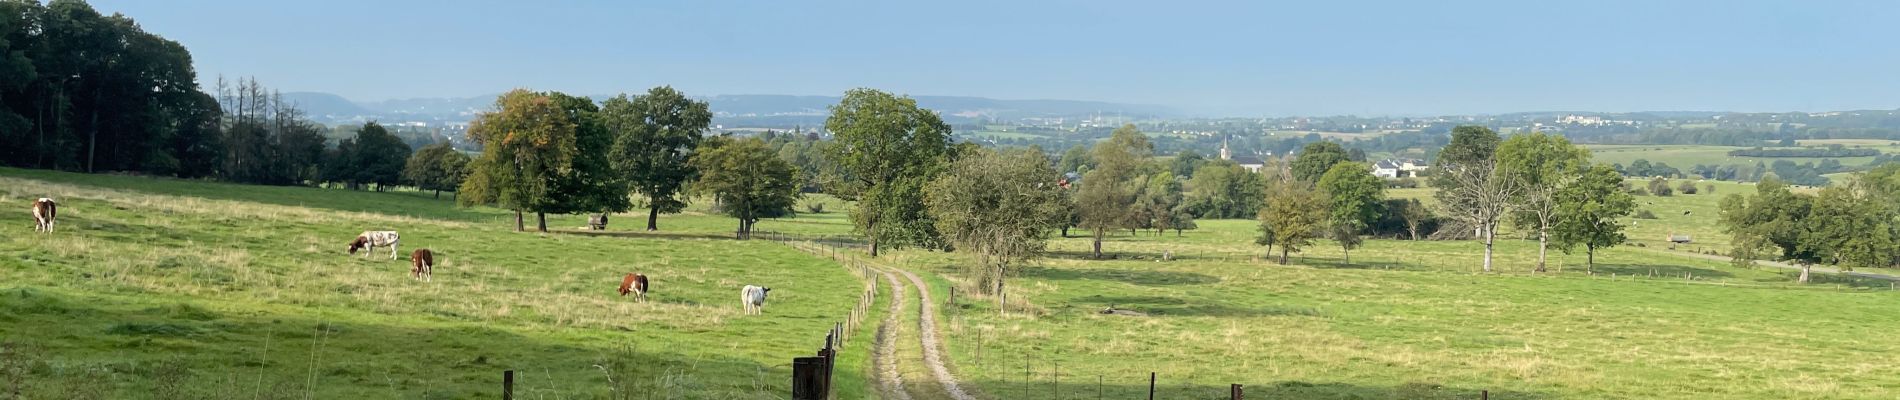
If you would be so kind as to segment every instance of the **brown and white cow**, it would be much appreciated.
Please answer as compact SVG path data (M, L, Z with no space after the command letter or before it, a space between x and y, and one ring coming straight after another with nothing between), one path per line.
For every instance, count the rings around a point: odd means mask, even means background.
M650 287L647 275L630 273L624 277L619 289L619 292L623 297L633 293L637 302L642 302L646 301L647 294Z
M411 254L412 264L412 278L427 282L432 281L433 258L431 250L425 248L416 250Z
M368 257L370 251L374 251L375 247L388 247L390 252L390 256L392 260L396 260L398 255L397 250L399 239L397 231L365 231L353 240L349 245L348 250L349 254L354 255L359 250L367 249L364 255Z
M39 198L32 203L32 212L35 219L37 232L52 232L54 228L57 206L53 199L49 198Z

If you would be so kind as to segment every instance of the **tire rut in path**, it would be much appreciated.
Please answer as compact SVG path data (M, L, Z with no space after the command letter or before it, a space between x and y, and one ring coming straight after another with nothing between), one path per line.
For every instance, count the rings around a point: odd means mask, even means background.
M937 335L934 305L927 285L916 275L906 270L891 268L897 273L905 276L917 291L920 302L919 334L921 347L924 355L924 361L938 381L942 384L944 392L951 398L959 400L975 400L975 398L964 391L943 362L943 357L940 353L941 343Z
M892 287L892 299L885 317L880 323L877 334L876 359L875 363L881 377L880 381L883 393L893 399L900 400L911 400L909 394L905 391L903 379L897 365L896 344L899 339L897 324L905 302L905 285L901 283L890 272L879 272Z

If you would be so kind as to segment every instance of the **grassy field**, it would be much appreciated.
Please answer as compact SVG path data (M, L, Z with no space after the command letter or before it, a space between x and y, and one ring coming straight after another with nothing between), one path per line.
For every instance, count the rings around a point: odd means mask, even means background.
M52 235L34 234L23 212L0 227L0 375L8 385L23 384L27 398L493 398L499 391L502 370L517 370L517 393L525 398L633 398L633 393L661 398L782 398L789 392L790 360L820 348L826 330L856 303L863 283L837 264L770 241L726 241L732 220L696 212L662 218L663 235L640 234L645 214L622 216L606 236L509 232L511 213L489 208L464 209L416 192L373 193L307 188L280 188L132 177L0 169L0 204L24 204L46 195L61 200L60 230ZM360 230L393 229L402 232L402 260L345 256L344 244ZM843 398L864 398L869 340L845 348L839 375ZM848 232L840 214L828 213L760 223L759 229L800 232ZM628 271L649 274L654 280L653 302L636 304L615 294L619 277ZM774 287L763 316L741 316L737 291L745 283ZM430 284L409 279L407 251L421 246L436 251L438 266ZM554 227L582 226L582 216L562 216L549 222Z
M1638 159L1645 159L1652 163L1662 162L1685 172L1697 164L1710 165L1753 164L1757 162L1772 163L1778 160L1785 160L1797 163L1819 162L1825 158L1812 157L1730 157L1727 152L1743 148L1728 146L1675 145L1583 145L1592 151L1594 162L1615 163L1628 166ZM1874 157L1835 157L1841 164L1849 166L1864 165L1872 162ZM1888 153L1900 152L1900 148L1883 147L1874 147Z
M503 369L519 370L517 391L530 398L785 398L791 358L815 351L826 329L857 301L862 281L833 262L769 241L728 241L734 222L699 205L661 219L662 233L645 233L643 212L617 216L608 232L509 233L512 214L491 208L458 208L416 192L372 193L0 169L0 205L48 195L62 200L61 232L35 236L23 219L0 229L0 383L24 380L31 398L491 398ZM1549 273L1533 274L1537 245L1517 235L1499 239L1496 273L1478 273L1481 247L1473 242L1373 240L1346 256L1333 243L1320 240L1284 266L1262 260L1254 220L1207 220L1183 236L1116 233L1104 244L1112 259L1090 260L1086 238L1055 239L1049 258L1017 271L1006 315L988 298L963 291L962 254L896 249L881 261L923 273L935 300L956 299L938 318L954 373L984 399L1135 398L1155 371L1161 398L1225 398L1228 383L1246 384L1251 398L1383 399L1470 398L1483 389L1497 398L1894 398L1900 385L1900 343L1887 340L1900 296L1887 282L1821 274L1814 285L1794 285L1791 270L1732 267L1659 244L1667 232L1696 234L1698 244L1727 247L1713 220L1719 196L1753 192L1749 184L1717 183L1716 194L1636 198L1659 219L1634 221L1629 245L1603 251L1587 273L1583 254L1552 251ZM440 254L434 283L409 280L406 261L343 256L343 241L367 229L401 229L405 250L427 246ZM843 237L850 233L846 201L813 195L828 210L759 224L764 231ZM843 351L839 398L871 398L870 340L855 340ZM913 399L935 399L916 341L901 341L890 348ZM634 304L612 293L619 275L633 270L655 276L654 303ZM739 315L735 288L752 282L776 288L763 316ZM894 326L900 338L916 337L915 298ZM584 224L583 216L550 216L550 227L570 230ZM1430 199L1430 189L1406 189L1391 196ZM1108 306L1144 315L1103 315Z
M1823 276L1820 284L1797 287L1783 270L1744 269L1653 248L1623 247L1601 253L1594 276L1583 272L1582 255L1553 254L1553 273L1529 274L1535 258L1535 242L1508 239L1500 243L1499 274L1475 274L1480 250L1476 243L1375 240L1352 253L1353 265L1342 264L1339 250L1323 241L1284 267L1256 259L1252 221L1205 221L1182 237L1119 234L1106 244L1114 260L1087 260L1085 238L1057 240L1052 257L1024 270L1013 282L1011 313L1000 316L992 298L962 295L945 329L962 378L997 398L1091 397L1099 391L1116 398L1140 397L1150 372L1157 373L1162 398L1224 398L1228 383L1247 384L1250 397L1342 399L1474 398L1481 389L1503 399L1544 398L1893 398L1900 383L1900 360L1889 356L1900 344L1879 339L1900 326L1883 317L1900 311L1900 292L1888 291L1888 283ZM938 291L961 285L958 255L913 250L894 253L895 262L948 277ZM1098 312L1112 306L1145 316L1104 315ZM1160 262L1164 249L1177 259Z

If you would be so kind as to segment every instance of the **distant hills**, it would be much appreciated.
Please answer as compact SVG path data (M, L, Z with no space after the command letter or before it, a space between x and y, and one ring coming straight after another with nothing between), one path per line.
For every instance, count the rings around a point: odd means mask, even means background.
M452 98L426 98L355 102L334 94L318 92L283 93L284 100L297 104L315 121L331 124L360 122L364 121L454 123L465 122L492 106L495 95ZM913 96L920 106L938 111L951 123L1030 118L1083 118L1096 115L1119 115L1129 117L1181 117L1183 112L1167 106L1068 100L1010 100L960 96ZM755 95L721 95L698 98L708 102L715 115L714 123L730 127L816 126L822 124L829 106L837 104L841 98L834 96ZM589 96L601 101L609 96Z

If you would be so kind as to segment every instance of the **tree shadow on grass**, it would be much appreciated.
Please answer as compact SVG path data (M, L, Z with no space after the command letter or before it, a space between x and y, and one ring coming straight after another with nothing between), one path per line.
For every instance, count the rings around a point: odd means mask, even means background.
M696 233L658 231L660 232L637 231L580 230L558 229L550 229L548 233L592 237L606 237L652 239L695 240L737 240L734 235L728 234Z
M1293 255L1289 258L1291 263L1322 269L1386 270L1421 271L1433 270L1433 268L1423 265L1406 263L1382 262L1367 262L1345 263L1343 258ZM1272 264L1279 265L1277 256L1269 260Z
M1234 382L1240 384L1246 399L1384 399L1463 400L1480 398L1482 389L1463 387L1448 387L1434 383L1418 382L1400 384L1395 386L1375 386L1340 383L1314 383L1299 381L1279 381L1264 383ZM978 385L987 394L997 398L1037 400L1042 399L1056 399L1059 390L1061 398L1086 398L1140 399L1148 398L1150 387L1147 375L1122 377L1077 376L1064 378L1062 382L1044 379L1029 382L1017 381L985 381ZM1231 383L1199 382L1183 383L1178 378L1159 374L1153 387L1155 399L1230 399ZM1536 400L1556 397L1544 393L1497 390L1488 390L1488 398L1503 400Z
M1021 276L1054 280L1094 280L1113 281L1148 286L1203 285L1220 282L1220 278L1214 276L1196 273L1148 270L1126 269L1028 267L1021 270Z
M1732 273L1719 270L1678 265L1642 264L1605 264L1599 263L1594 268L1594 273L1600 275L1615 274L1621 276L1648 276L1653 275L1659 278L1685 278L1685 273L1695 278L1723 279L1735 277Z
M1147 296L1110 296L1092 295L1071 300L1071 305L1081 305L1086 312L1095 312L1112 307L1118 310L1134 311L1153 316L1249 317L1280 316L1318 316L1322 314L1320 310L1312 308L1271 306L1259 308L1237 307L1222 303L1194 303L1175 297Z
M1830 273L1815 271L1810 274L1810 285L1822 286L1837 285L1850 288L1887 289L1894 287L1894 281L1890 280L1870 277L1854 276L1854 272ZM1755 281L1766 283L1794 283L1798 281L1799 271L1790 269L1779 271L1779 278L1762 278Z

